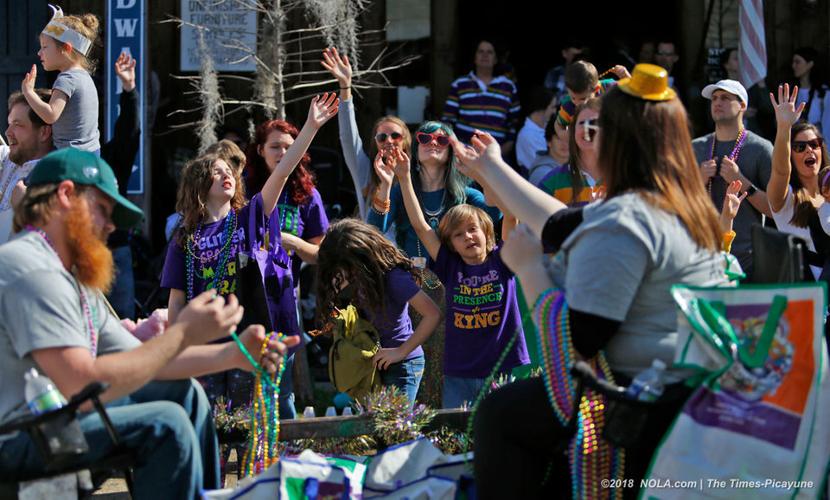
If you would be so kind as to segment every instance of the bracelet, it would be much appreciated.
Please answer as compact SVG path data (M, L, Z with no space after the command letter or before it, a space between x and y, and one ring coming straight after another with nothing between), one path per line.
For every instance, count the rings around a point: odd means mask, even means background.
M377 209L374 205L374 203L373 202L370 206L371 210L376 214L380 216L386 216L389 212L388 208L387 210L382 212Z
M752 184L750 184L750 185L746 190L746 196L749 197L753 195L758 191L756 187Z
M340 87L340 90L346 90L351 88L351 86L346 86L348 87Z
M381 207L384 211L388 213L391 207L391 199L382 200L375 196L373 200L373 206L377 206Z

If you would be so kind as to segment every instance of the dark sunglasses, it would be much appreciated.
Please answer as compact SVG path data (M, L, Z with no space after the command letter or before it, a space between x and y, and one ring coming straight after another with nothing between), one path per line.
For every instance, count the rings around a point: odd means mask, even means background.
M403 137L401 133L395 132L390 133L392 134L382 133L378 133L375 137L376 141L380 143L385 142L387 138L391 138L395 142L400 141Z
M441 147L445 147L449 145L450 141L449 136L440 134L429 133L421 132L416 133L416 139L418 143L422 145L426 145L430 144L433 140Z
M597 124L598 120L595 118L583 120L578 122L578 125L583 127L583 137L586 142L593 142L600 127Z
M816 150L820 148L823 143L823 139L818 138L807 141L792 141L792 147L793 151L797 153L803 153L808 145L812 150Z

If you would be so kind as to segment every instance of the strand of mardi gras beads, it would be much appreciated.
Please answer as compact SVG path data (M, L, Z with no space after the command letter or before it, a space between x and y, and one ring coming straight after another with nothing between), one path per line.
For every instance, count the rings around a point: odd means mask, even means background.
M280 360L279 366L273 382L264 369L253 357L241 341L234 330L231 335L240 350L255 370L256 374L252 404L248 446L240 468L246 477L254 475L263 471L278 461L279 411L279 388L285 367L284 360ZM275 334L280 341L284 336L279 333L271 332L266 337L260 350L260 355L264 357L268 350L268 344Z
M238 219L236 211L232 208L225 220L223 231L225 242L219 256L218 262L218 266L214 273L214 278L212 282L207 288L217 290L220 283L226 272L227 262L231 252L232 246L231 242L238 226ZM192 300L194 292L195 259L199 259L203 279L206 279L204 269L206 261L201 255L197 256L194 250L197 245L197 240L191 235L184 241L184 246L186 251L185 258L187 292L187 301ZM200 233L201 223L195 232ZM231 227L231 218L234 224Z

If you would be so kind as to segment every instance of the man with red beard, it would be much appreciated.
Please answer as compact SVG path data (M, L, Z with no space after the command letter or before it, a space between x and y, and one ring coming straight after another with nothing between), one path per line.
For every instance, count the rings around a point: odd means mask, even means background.
M22 186L17 185L30 174L38 159L49 153L53 149L51 126L43 121L31 108L20 91L11 94L8 100L8 125L6 132L9 146L0 146L0 244L6 242L10 236L13 214L12 207L15 194L22 194ZM51 90L37 88L36 94L47 103L51 95Z
M67 147L43 157L30 175L28 189L15 210L15 229L21 232L0 249L0 262L13 264L0 266L0 424L26 413L23 389L24 374L33 367L50 377L67 400L92 380L110 384L105 396L110 416L125 445L139 457L135 475L135 498L194 498L201 489L219 488L219 467L216 436L207 400L200 386L188 377L236 368L251 369L235 343L206 344L230 334L244 313L233 295L227 301L208 292L193 299L163 334L142 344L122 327L102 298L113 277L112 257L104 242L115 227L128 228L141 221L142 211L119 194L112 168L96 155ZM0 436L0 480L13 478L27 471L42 470L44 465L28 434ZM110 452L112 446L97 414L82 414L79 421L91 448L78 463L99 460ZM258 351L265 339L264 328L255 324L239 335L250 353ZM267 370L274 372L287 345L272 340L263 362Z

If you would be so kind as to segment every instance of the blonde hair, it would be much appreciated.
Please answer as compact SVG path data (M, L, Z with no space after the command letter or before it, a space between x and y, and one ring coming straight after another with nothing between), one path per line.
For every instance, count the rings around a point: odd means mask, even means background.
M97 43L100 32L100 22L97 16L90 13L79 15L67 15L54 20L59 22L74 30L91 41L93 48ZM73 48L72 52L64 52L66 44L58 40L53 38L62 52L71 60L79 64L90 73L94 72L98 62L89 56L84 55Z
M237 144L230 140L226 139L223 139L218 142L208 147L204 154L213 154L224 160L234 171L242 172L246 164L246 155Z
M470 221L474 221L479 223L486 238L486 249L487 253L491 252L495 247L495 232L493 222L491 218L484 210L469 204L461 204L450 208L440 221L438 228L438 235L442 245L451 250L454 251L451 241L453 231L463 224Z

